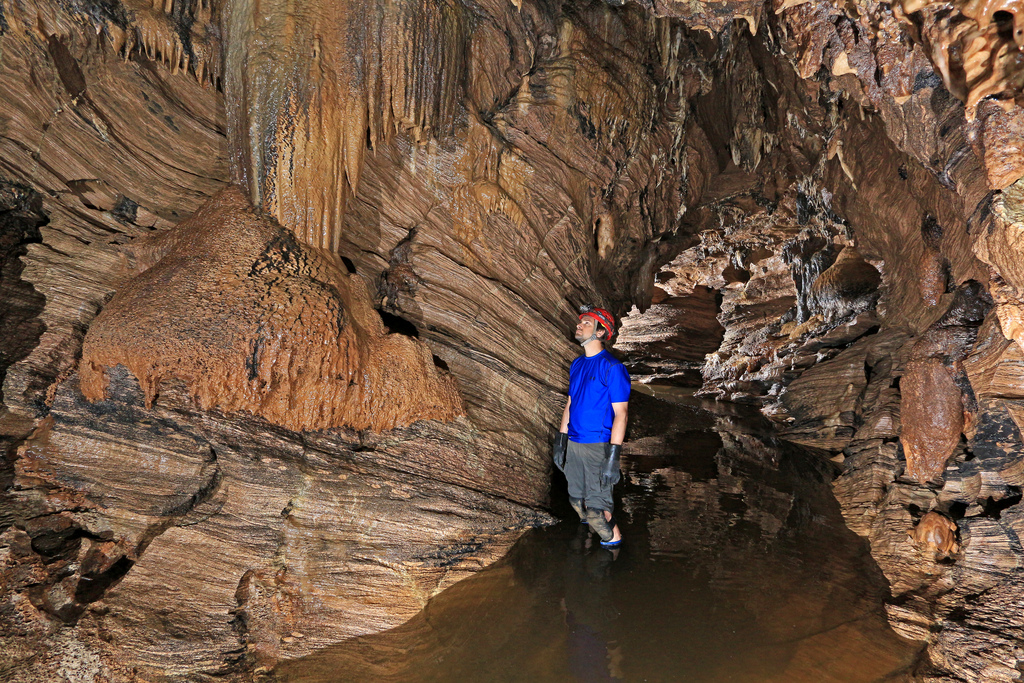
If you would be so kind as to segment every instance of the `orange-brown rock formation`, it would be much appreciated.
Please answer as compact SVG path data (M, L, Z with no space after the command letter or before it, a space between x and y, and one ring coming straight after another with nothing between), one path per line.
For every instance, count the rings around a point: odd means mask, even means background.
M901 397L900 411L902 426L901 440L907 464L906 472L907 476L922 484L940 479L957 444L964 424L962 403L960 391L942 362L934 359L909 362L900 383Z
M277 224L255 213L237 187L222 191L191 217L172 230L137 247L143 271L122 287L93 323L84 341L81 368L82 392L93 401L106 398L105 370L122 364L140 380L149 406L153 403L162 380L182 379L204 410L247 411L290 429L305 430L344 426L382 431L424 419L450 420L465 413L453 377L435 367L429 350L422 342L400 334L388 334L360 277L345 273L343 263L313 248L301 245Z
M960 546L956 539L957 526L951 519L940 513L933 511L925 514L909 534L916 544L923 549L934 552L941 560L959 552Z
M398 130L407 131L417 143L451 133L463 91L466 30L463 8L453 1L407 0L390 3L310 3L298 9L292 3L236 0L225 5L226 75L225 94L234 181L246 188L255 205L266 210L307 244L331 250L339 248L347 203L358 187L364 152L378 147Z
M973 0L951 3L933 3L926 0L907 0L901 3L905 15L918 15L922 23L921 34L926 39L931 52L931 57L949 90L965 100L969 117L973 118L980 100L994 96L1010 109L1024 87L1024 20L1024 8L1018 0Z

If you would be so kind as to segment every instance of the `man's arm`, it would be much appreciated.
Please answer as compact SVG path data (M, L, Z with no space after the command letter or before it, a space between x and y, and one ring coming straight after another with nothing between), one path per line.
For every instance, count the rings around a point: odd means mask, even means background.
M553 461L556 468L560 470L564 471L565 463L567 455L568 439L569 407L571 400L571 396L566 404L564 411L559 431L555 436L553 444Z
M613 424L611 429L610 444L622 445L626 430L628 415L628 402L621 402L619 403L612 403L614 414ZM566 422L568 414L568 405L566 411Z

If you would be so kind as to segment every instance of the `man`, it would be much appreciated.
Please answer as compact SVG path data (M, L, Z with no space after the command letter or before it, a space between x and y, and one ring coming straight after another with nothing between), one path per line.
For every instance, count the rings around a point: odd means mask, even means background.
M581 308L575 337L586 353L571 363L569 396L564 410L559 432L554 441L554 463L566 476L571 504L580 517L599 535L603 546L615 547L621 544L622 535L613 517L612 487L618 482L621 447L626 429L630 379L625 367L604 349L604 342L611 340L615 330L615 320L608 311L587 305Z

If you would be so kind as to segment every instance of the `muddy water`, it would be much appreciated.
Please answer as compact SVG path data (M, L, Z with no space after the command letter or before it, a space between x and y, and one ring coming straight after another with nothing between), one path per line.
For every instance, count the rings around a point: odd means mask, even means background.
M888 589L860 539L846 529L829 488L830 463L775 440L756 421L690 401L668 402L634 394L618 516L627 542L615 552L600 547L558 494L565 481L554 481L554 509L566 522L528 533L502 562L436 596L417 617L396 630L351 640L275 671L278 680L299 682L340 681L581 681L643 681L820 683L903 680L920 648L896 636L887 626L882 605Z

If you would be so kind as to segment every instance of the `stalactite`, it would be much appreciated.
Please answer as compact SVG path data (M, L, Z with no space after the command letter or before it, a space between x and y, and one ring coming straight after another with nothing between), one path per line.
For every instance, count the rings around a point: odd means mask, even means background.
M420 0L364 5L352 2L309 7L305 9L232 0L225 9L229 49L226 62L230 77L226 94L234 180L247 188L254 203L269 212L307 244L331 250L338 249L346 203L358 186L365 148L376 148L398 131L406 131L419 143L452 130L461 98L465 28L459 6Z
M1024 8L1019 0L972 0L952 3L952 13L948 2L930 2L926 0L903 0L901 7L903 17L911 16L921 23L921 32L928 44L932 59L947 88L966 103L968 120L973 120L980 102L987 98L994 98L1005 108L1011 108L1024 90Z
M218 86L221 78L221 44L218 25L220 18L212 3L206 0L182 0L176 5L175 0L123 0L124 17L119 20L95 15L82 16L94 23L96 32L105 35L110 49L125 60L136 58L153 61L173 73L184 72L191 73L201 84Z

